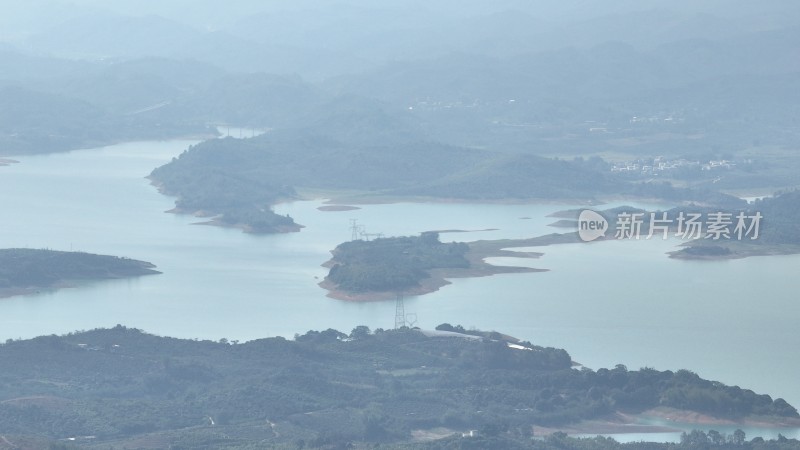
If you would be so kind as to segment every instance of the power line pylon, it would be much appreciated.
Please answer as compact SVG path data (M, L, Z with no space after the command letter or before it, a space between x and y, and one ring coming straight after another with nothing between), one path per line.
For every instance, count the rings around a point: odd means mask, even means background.
M403 295L399 294L397 295L396 304L395 325L395 329L400 329L406 326L406 320Z
M351 241L355 241L360 239L360 236L363 232L363 226L359 225L358 226L357 219L350 219L351 239Z

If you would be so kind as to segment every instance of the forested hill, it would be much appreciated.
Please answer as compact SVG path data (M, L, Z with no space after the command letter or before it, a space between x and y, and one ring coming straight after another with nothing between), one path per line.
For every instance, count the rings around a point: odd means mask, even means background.
M190 135L210 135L215 132L201 123L188 123L179 119L161 120L146 115L126 114L116 110L57 93L38 92L16 86L6 87L0 83L0 152L4 155L14 155L62 151L99 146L126 140L159 139Z
M262 210L259 216L270 215L268 207L278 199L292 197L294 190L311 189L332 192L357 192L362 199L426 197L439 199L492 200L592 199L603 196L622 195L666 199L672 201L735 202L740 200L710 191L673 187L666 183L643 183L612 176L608 164L599 158L563 160L522 153L507 153L451 145L428 140L422 125L398 111L375 102L357 98L345 98L329 106L336 114L326 110L309 117L309 126L282 129L249 139L222 139L207 141L194 146L169 163L154 170L150 176L168 193L177 196L178 209L222 214L228 223L240 220L248 225L249 211Z
M439 268L466 268L471 265L465 256L469 249L466 243L441 243L437 232L426 232L420 236L404 237L380 238L370 241L358 240L342 243L333 250L333 258L330 263L331 268L326 280L334 284L340 290L355 293L372 291L385 292L399 292L419 285L421 281L430 276L429 270Z
M253 74L230 73L223 69L201 62L150 57L109 63L66 60L48 57L26 55L0 48L0 61L5 62L0 69L0 154L4 156L64 151L110 144L122 141L174 138L188 136L215 136L218 132L212 124L234 124L238 126L260 128L282 126L293 121L315 107L326 97L315 88L296 77L285 77L261 73Z
M532 448L531 429L533 424L557 427L607 415L619 410L633 414L656 407L673 407L736 420L756 415L768 421L795 421L799 413L785 401L703 379L689 371L629 370L620 365L610 370L575 369L567 351L515 341L512 348L500 333L421 332L414 330L371 331L363 325L346 334L333 330L307 332L291 341L279 337L243 343L183 340L153 336L119 325L110 329L8 342L0 346L4 370L0 391L0 433L11 442L61 440L75 436L82 448L346 448L382 445L386 448L437 448L427 444L412 444L413 437L430 432L457 436L440 442L445 448ZM462 440L461 431L481 430L481 440ZM442 330L464 330L459 326L441 325ZM434 333L448 336L428 337Z
M796 190L780 193L772 197L756 200L750 208L754 211L760 212L764 217L764 225L763 232L759 239L768 244L789 244L800 245L800 191Z
M69 283L138 276L159 273L151 263L125 258L79 252L68 252L38 249L0 249L0 297L33 290L50 288Z

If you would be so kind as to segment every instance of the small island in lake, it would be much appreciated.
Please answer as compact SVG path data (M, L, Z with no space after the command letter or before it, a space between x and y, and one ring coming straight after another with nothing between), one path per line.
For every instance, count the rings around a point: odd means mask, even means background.
M51 289L70 286L81 282L132 277L159 273L151 263L127 258L78 252L69 252L40 249L0 249L0 297L5 297L35 293L43 289Z
M622 213L639 215L641 227L638 234L642 240L663 238L663 229L658 229L650 236L649 227L653 217L668 218L667 234L676 240L683 239L681 249L667 253L670 258L686 260L716 260L739 259L755 256L788 255L800 253L800 191L786 191L738 207L726 206L707 206L691 205L675 207L665 211L650 211L628 206L595 211L608 221L608 229L605 239L615 239L615 232L620 226L618 221ZM559 220L549 225L555 227L578 229L577 218L583 209L572 209L549 214ZM691 216L701 227L694 237L688 238L681 237L679 217L685 216L687 225ZM712 233L708 227L717 217L720 232Z
M348 205L323 205L316 208L320 211L335 212L350 211L362 209L360 207Z
M727 247L716 245L693 245L674 252L670 252L670 257L678 259L711 259L730 258L734 256L731 250Z
M397 294L418 295L433 292L450 283L445 278L479 277L502 273L538 272L544 270L526 267L495 266L484 262L484 258L495 256L511 256L520 258L539 257L540 253L524 252L514 252L503 250L508 241L479 241L469 244L461 242L441 243L438 232L424 232L420 236L380 238L371 241L359 240L345 242L332 251L334 257L323 265L330 268L329 274L319 285L330 291L328 296L339 299L360 301L393 299Z

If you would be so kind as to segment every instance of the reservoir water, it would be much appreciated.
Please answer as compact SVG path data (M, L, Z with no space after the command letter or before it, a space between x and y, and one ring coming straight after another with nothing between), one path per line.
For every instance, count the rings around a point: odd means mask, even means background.
M320 265L328 259L332 248L350 238L349 219L357 219L369 232L403 236L429 230L489 230L442 234L442 241L532 237L560 230L547 226L555 220L547 214L576 205L531 205L407 203L363 206L359 211L319 212L320 201L303 201L279 205L276 209L306 226L300 233L262 236L249 235L233 229L194 225L198 218L163 213L173 207L173 199L159 194L144 177L153 169L179 154L195 141L128 143L61 154L15 157L20 163L0 168L0 198L4 207L0 224L0 248L21 247L84 251L143 259L156 264L163 275L101 282L54 292L0 299L0 339L26 338L122 324L157 334L184 338L246 340L276 335L291 336L312 329L334 328L347 332L358 325L386 328L394 326L394 302L351 303L330 299L317 284L327 273ZM536 344L566 348L575 360L591 368L612 367L620 362L633 369L646 366L662 370L688 368L703 377L784 398L795 406L800 405L798 307L800 255L762 257L716 262L689 262L668 259L663 253L674 249L676 242L653 240L561 245L532 249L546 253L541 259L495 258L489 262L547 268L549 272L460 279L434 293L406 299L406 311L416 313L419 327L432 328L443 322L505 332ZM787 437L800 437L798 430L780 430Z

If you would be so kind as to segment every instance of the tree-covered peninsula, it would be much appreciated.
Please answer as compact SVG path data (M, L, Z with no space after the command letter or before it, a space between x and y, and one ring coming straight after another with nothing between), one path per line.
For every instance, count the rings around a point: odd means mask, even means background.
M69 252L39 249L17 249L0 249L0 297L36 292L42 289L51 289L91 281L139 276L159 273L151 263L127 258L78 252Z
M195 145L170 162L152 171L150 178L167 194L176 196L177 211L218 216L217 223L241 226L255 232L276 232L294 228L292 221L271 211L271 206L282 200L302 197L297 192L313 192L333 196L343 195L356 202L386 201L400 199L455 199L474 202L563 200L578 201L614 196L623 196L709 203L730 203L742 200L704 188L675 187L668 182L639 182L613 176L608 163L598 157L590 158L559 159L523 152L501 151L455 145L430 139L421 124L402 112L373 101L352 96L326 103L300 123L248 139L214 139Z
M449 283L445 278L473 277L504 273L533 272L541 270L529 268L492 266L482 260L488 256L502 256L508 254L492 241L483 241L475 243L454 242L444 243L440 241L438 232L425 232L417 236L408 236L348 241L337 246L332 252L332 259L323 264L330 269L328 275L320 285L330 291L329 296L346 300L373 300L393 298L399 294L417 295L431 292ZM539 254L513 252L516 257L535 257Z
M754 256L800 254L800 190L787 190L748 203L744 202L738 205L689 205L676 207L663 211L652 211L626 206L597 211L607 222L606 239L649 239L662 239L666 236L683 240L682 249L668 253L671 258L707 260L744 258ZM556 227L577 229L580 209L555 212L551 216L560 219L550 225ZM655 225L651 234L651 225Z
M341 289L353 292L382 291L401 291L418 285L424 279L430 277L429 270L437 268L469 268L469 261L464 257L469 247L464 243L441 243L438 238L438 233L430 232L419 236L407 237L380 238L372 241L356 240L341 244L333 251L334 257L327 279L335 284Z
M639 432L667 430L633 424L635 418L666 412L679 415L694 412L739 425L755 417L767 424L798 424L798 411L783 400L704 379L690 371L630 370L623 366L594 370L575 366L566 350L538 346L492 332L463 331L463 327L444 324L433 330L373 330L361 325L348 334L334 330L310 331L290 341L279 337L243 342L185 340L154 336L124 326L65 335L5 342L0 348L4 368L0 388L0 448L169 448L198 449L395 448L420 449L499 448L621 448L614 440L578 441L558 433L543 440L537 439L548 430L574 430L603 423ZM713 434L702 434L708 445L682 448L711 448ZM762 447L749 447L739 438L736 449ZM659 443L647 448L674 448Z

